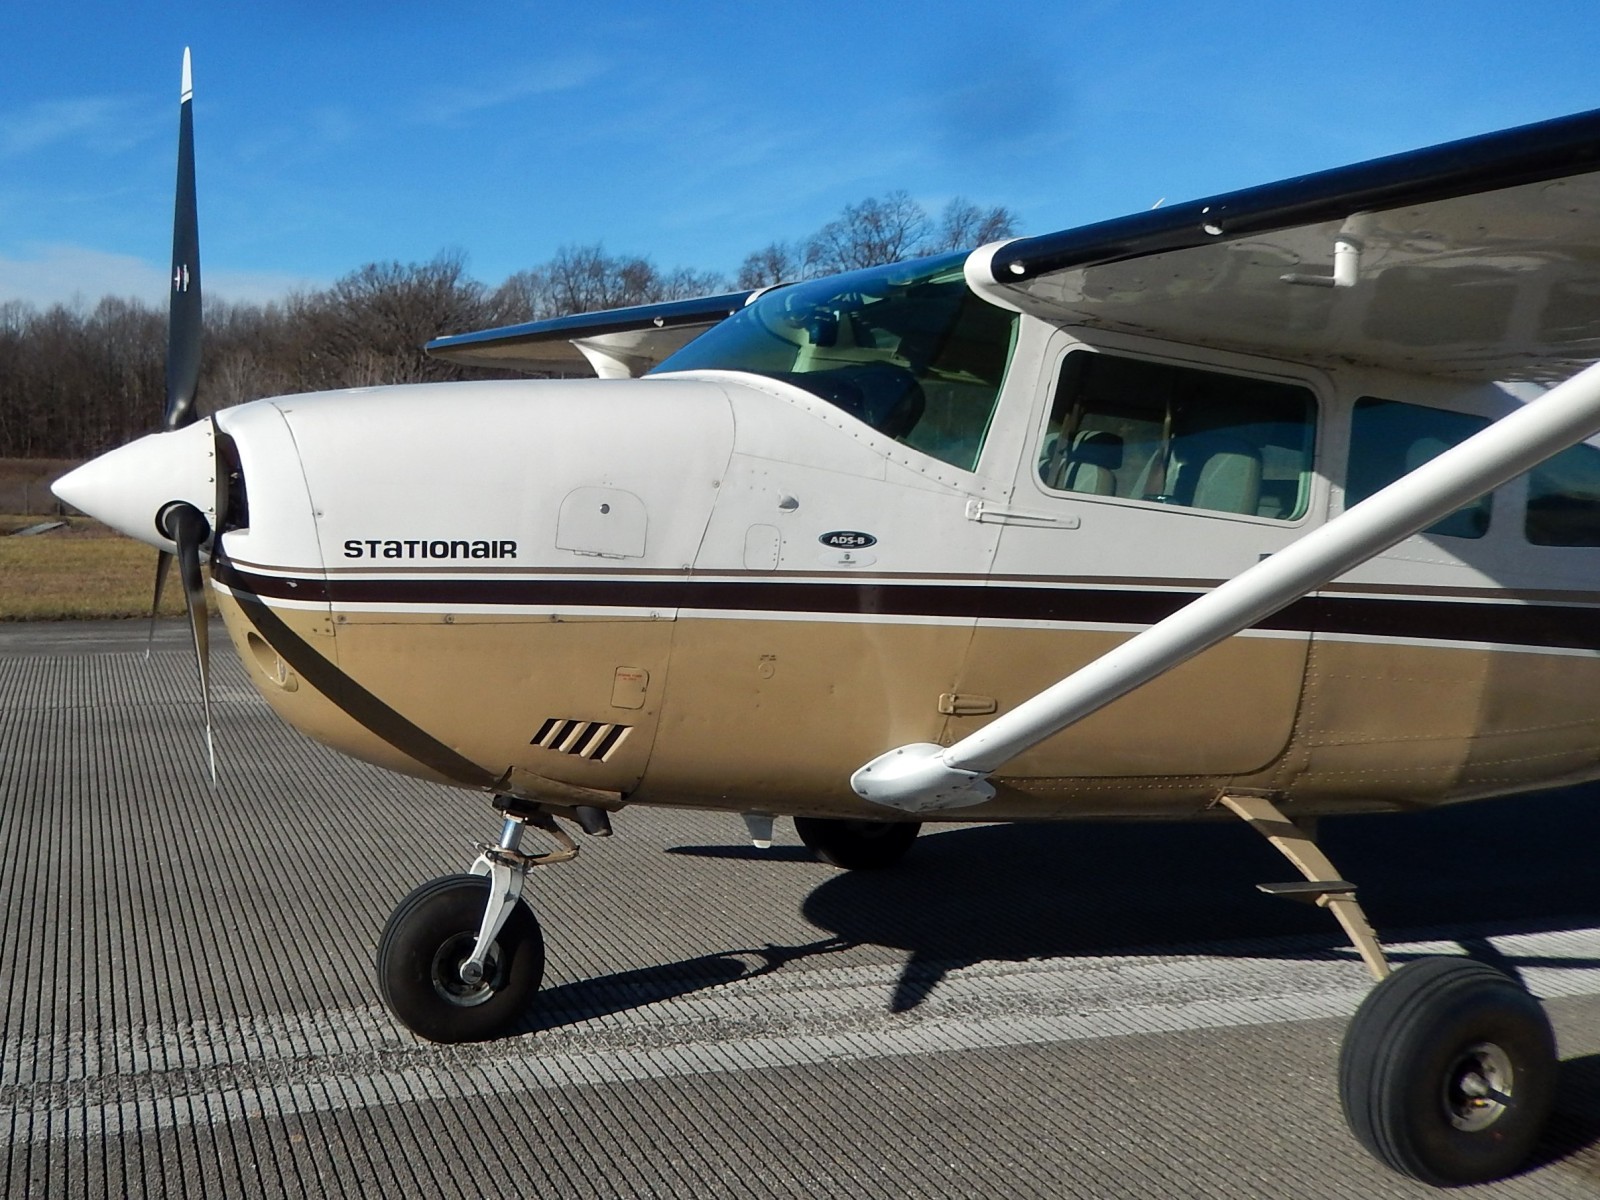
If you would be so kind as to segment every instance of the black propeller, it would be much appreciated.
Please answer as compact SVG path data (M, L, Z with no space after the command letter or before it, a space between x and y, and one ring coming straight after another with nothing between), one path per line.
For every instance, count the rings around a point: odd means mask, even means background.
M195 406L200 368L202 324L198 226L194 154L191 57L188 48L184 50L170 292L164 431L173 432L198 420ZM217 783L209 701L209 649L207 601L200 563L201 548L213 533L205 515L191 503L177 502L167 506L158 517L159 528L175 545L194 644L204 705L209 769L212 782ZM151 616L151 637L172 555L162 551L157 562Z
M170 432L196 421L195 400L200 369L202 320L192 101L192 81L190 55L187 47L184 54L175 203L164 418L164 428Z
M176 544L180 578L184 590L201 685L210 778L214 785L217 780L209 697L209 630L205 584L201 571L200 550L212 532L204 514L192 504L179 502L168 506L160 516L160 527Z

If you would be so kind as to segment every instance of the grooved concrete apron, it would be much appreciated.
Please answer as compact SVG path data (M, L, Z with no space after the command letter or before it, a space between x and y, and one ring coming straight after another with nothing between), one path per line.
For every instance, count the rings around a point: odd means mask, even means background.
M1258 896L1251 885L1293 874L1239 825L930 828L898 871L851 876L809 861L784 821L774 851L750 851L733 816L628 809L577 863L536 873L529 887L548 942L547 985L525 1035L482 1046L436 1047L409 1036L377 1004L371 964L376 937L394 902L420 880L462 869L499 824L482 798L401 779L341 759L284 728L252 693L224 643L217 649L215 700L222 787L209 791L186 631L164 625L146 663L143 625L0 626L0 982L6 1001L0 1060L0 1121L6 1122L5 1195L1087 1196L1368 1197L1437 1195L1370 1163L1342 1127L1334 1082L1338 1041L1368 982L1328 916ZM1565 1060L1558 1114L1534 1169L1480 1194L1546 1198L1600 1195L1600 906L1591 856L1600 839L1600 789L1421 815L1326 822L1326 845L1399 955L1465 951L1497 959L1549 1000Z

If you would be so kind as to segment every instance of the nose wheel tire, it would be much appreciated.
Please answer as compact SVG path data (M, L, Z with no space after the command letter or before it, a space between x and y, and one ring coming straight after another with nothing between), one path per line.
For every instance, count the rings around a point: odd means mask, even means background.
M821 861L837 867L854 870L882 869L897 863L909 849L920 829L920 823L795 817L796 832L802 841Z
M434 879L413 890L394 910L380 937L377 955L377 978L380 995L396 1019L417 1035L435 1042L450 1043L490 1040L512 1032L530 1007L543 979L544 957L542 931L530 907L519 899L490 949L481 980L468 984L459 970L472 953L489 895L489 881L482 876L458 875Z
M1353 1019L1343 1043L1339 1070L1342 1107L1353 1134L1373 1155L1395 1171L1438 1187L1491 1181L1512 1174L1528 1159L1552 1106L1559 1067L1553 1033L1539 1001L1497 969L1467 958L1425 958L1398 970L1373 989Z

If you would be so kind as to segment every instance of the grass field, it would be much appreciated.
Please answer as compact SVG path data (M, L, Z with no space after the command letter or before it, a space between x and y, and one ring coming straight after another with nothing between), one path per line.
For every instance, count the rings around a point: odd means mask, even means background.
M0 621L140 617L148 615L158 554L149 546L130 540L85 517L67 517L67 527L32 536L11 536L18 530L63 517L48 484L77 463L68 460L0 459ZM162 608L163 615L182 615L183 601L175 570L170 571Z
M69 518L68 527L33 536L11 536L15 531L52 518L35 515L0 515L0 621L142 617L149 613L157 556L153 548L115 533L86 518ZM181 615L184 607L175 566L170 572L162 607L162 615Z

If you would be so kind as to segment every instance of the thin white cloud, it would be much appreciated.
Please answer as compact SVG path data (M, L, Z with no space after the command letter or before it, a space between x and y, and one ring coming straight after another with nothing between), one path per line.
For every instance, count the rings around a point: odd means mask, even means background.
M422 116L428 122L449 123L474 114L534 97L581 88L601 76L607 69L606 61L597 57L581 57L565 62L524 66L496 77L477 77L471 86L435 90L424 98Z
M129 297L157 307L167 302L166 266L136 257L67 244L50 244L30 250L25 257L0 257L0 303L19 300L41 310L56 305L91 307L105 296ZM218 269L203 276L206 295L236 302L263 303L282 299L291 292L318 287L320 282L285 273Z
M347 143L355 139L362 131L362 122L350 108L340 105L330 105L314 109L308 114L307 123L310 129L324 145L337 145Z
M70 99L38 101L12 112L0 114L0 157L16 157L65 141L79 141L101 147L122 148L138 140L138 132L130 121L128 102L111 97L82 97Z
M165 299L165 268L136 257L62 243L38 247L22 258L0 257L0 301L20 300L42 309L56 304L91 305L106 295L135 298L152 304Z

